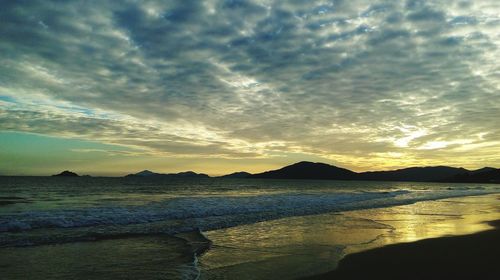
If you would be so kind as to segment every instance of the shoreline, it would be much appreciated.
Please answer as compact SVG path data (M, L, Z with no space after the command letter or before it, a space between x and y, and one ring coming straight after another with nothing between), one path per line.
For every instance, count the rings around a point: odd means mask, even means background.
M494 279L500 278L500 267L498 257L500 253L500 220L485 222L495 228L476 233L465 235L430 238L407 243L398 243L350 254L341 259L336 269L323 274L300 278L304 280L335 279L367 279L371 278L380 279Z
M207 232L208 238L213 241L214 247L199 259L206 279L216 279L223 277L230 279L303 279L338 279L336 278L307 278L333 271L342 259L352 254L395 244L408 243L426 239L473 234L493 228L484 221L500 220L500 213L498 205L500 194L487 194L489 195L455 197L380 208L362 209L300 217L292 217ZM258 276L248 277L248 271L258 272ZM405 279L409 277L398 277L395 279ZM363 279L363 277L355 277L351 279ZM358 270L362 267L355 265Z
M68 273L76 277L88 271L88 267L93 267L92 275L98 279L120 278L124 275L141 275L142 279L158 279L153 270L168 274L170 279L190 279L178 274L180 268L190 276L195 271L201 279L296 279L300 277L323 277L303 279L330 279L329 272L334 270L342 259L360 252L393 244L399 244L452 235L468 235L492 229L485 221L500 220L500 193L445 198L401 205L344 211L314 215L288 217L204 232L191 232L172 238L160 235L113 239L102 239L98 242L78 242L53 244L37 246L0 248L4 257L0 262L5 264L6 273L13 279L46 279L54 275L54 268L69 267ZM385 279L394 265L386 263L382 273ZM421 264L414 265L405 272L412 274ZM26 272L24 263L30 263L32 269ZM110 270L111 267L127 267L122 270ZM193 253L199 253L193 265ZM407 275L394 279L411 279ZM356 262L354 266L358 269L363 267ZM376 273L367 272L368 277ZM151 257L155 255L153 263Z

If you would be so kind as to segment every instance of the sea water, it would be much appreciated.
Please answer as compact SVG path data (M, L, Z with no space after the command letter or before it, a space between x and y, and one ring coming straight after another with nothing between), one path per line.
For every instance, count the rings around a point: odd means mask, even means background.
M23 177L0 177L0 278L6 279L209 279L238 277L250 279L270 278L277 275L273 268L281 267L282 278L292 278L302 271L316 271L320 265L324 268L342 255L342 233L331 234L338 239L334 242L323 241L313 234L321 227L327 231L329 224L348 230L344 234L353 235L352 228L362 228L376 235L381 231L388 230L387 225L361 219L348 218L336 214L345 211L411 204L420 201L496 193L500 193L500 186L491 184L464 184L306 180L222 179L85 178ZM352 235L348 242L363 243L370 234L366 233L357 241ZM205 235L214 242L204 240Z

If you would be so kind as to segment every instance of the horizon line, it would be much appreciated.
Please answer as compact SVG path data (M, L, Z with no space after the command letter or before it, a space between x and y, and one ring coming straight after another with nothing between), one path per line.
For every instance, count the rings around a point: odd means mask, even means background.
M246 172L252 174L257 174L269 171L277 170L285 167L304 162L311 163L321 164L325 164L331 166L348 170L359 174L361 173L376 172L393 171L414 168L442 167L447 167L460 169L464 169L468 171L472 171L479 170L485 168L489 168L500 169L499 167L485 166L473 169L469 169L462 166L442 165L430 165L414 166L403 167L391 169L374 170L360 171L354 171L350 169L341 166L323 162L313 161L297 161L283 166L252 173L244 170L223 173L221 174L213 174L192 170L160 172L152 171L148 168L137 171L127 172L120 172L121 175L93 175L90 173L74 171L77 169L66 169L56 172L52 174L41 175L33 174L13 174L9 175L0 173L0 177L50 177L65 171L73 172L77 174L81 177L86 176L96 177L111 178L117 178L124 177L131 174L135 174L144 171L150 171L154 173L161 174L175 174L185 172L193 172L199 174L205 174L211 177L218 177L240 172Z

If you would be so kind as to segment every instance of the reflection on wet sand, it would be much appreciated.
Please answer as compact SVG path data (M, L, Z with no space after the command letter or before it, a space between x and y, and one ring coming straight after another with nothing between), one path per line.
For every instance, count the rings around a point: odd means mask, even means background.
M500 219L499 194L483 196L458 198L420 202L410 205L287 218L206 232L206 237L199 231L181 234L176 237L165 235L141 236L123 236L117 239L108 239L91 242L78 242L36 246L0 248L0 271L12 279L158 279L196 279L199 274L201 279L291 279L323 273L335 269L339 260L350 253L391 244L450 235L460 235L473 233L491 228L485 221Z
M338 261L346 254L395 243L408 242L424 239L449 235L462 235L490 229L491 225L482 222L500 218L499 195L458 198L420 202L408 205L375 209L360 210L312 216L294 217L213 231L207 233L208 237L214 244L211 250L200 258L203 279L215 279L223 276L228 279L290 279L325 272L335 268Z
M394 228L391 232L382 235L375 241L367 245L353 246L348 247L345 252L349 253L390 244L406 242L411 242L419 240L450 235L462 235L469 234L493 228L492 226L484 222L498 219L500 215L499 195L490 195L488 196L479 196L419 202L414 204L388 208L374 209L347 212L344 214L358 218L367 218L385 224Z

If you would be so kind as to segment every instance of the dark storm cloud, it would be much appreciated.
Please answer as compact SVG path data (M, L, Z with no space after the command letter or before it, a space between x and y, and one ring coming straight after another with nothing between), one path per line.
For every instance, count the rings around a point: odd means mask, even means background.
M60 135L59 120L50 114L42 114L35 104L42 103L45 108L70 117L72 110L60 112L59 105L64 104L99 112L100 116L86 115L85 120L62 127L68 134L126 145L132 145L172 154L220 154L238 156L262 156L277 150L299 151L346 161L360 159L362 154L406 153L417 160L435 146L450 153L467 145L487 145L488 149L476 148L478 155L500 150L499 129L494 120L499 118L500 106L495 102L500 88L497 62L500 24L497 1L309 1L226 1L8 1L0 12L0 95L16 99L14 110L4 101L3 117L18 121L0 123L2 129ZM143 139L141 120L155 125L168 140L168 144ZM97 134L85 129L86 121L92 121L104 134ZM171 127L181 127L187 123L192 127L177 133L170 133ZM34 117L20 111L31 111L43 125L32 123Z

